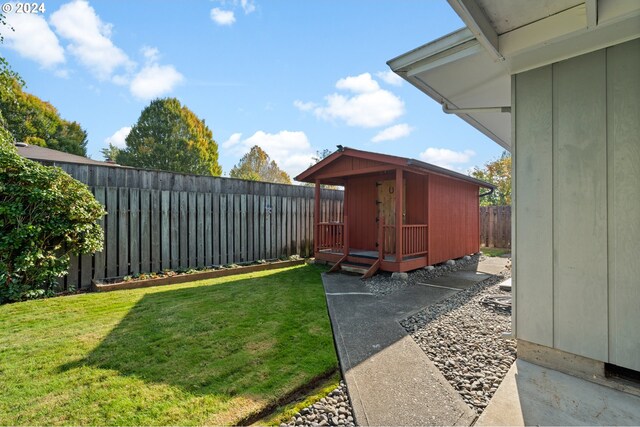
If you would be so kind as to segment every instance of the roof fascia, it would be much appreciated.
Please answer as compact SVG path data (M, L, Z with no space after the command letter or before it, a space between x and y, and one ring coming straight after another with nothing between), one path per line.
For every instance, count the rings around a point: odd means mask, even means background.
M415 66L418 62L422 62L431 58L437 59L443 56L446 56L448 52L452 52L455 48L475 39L474 35L469 29L465 27L410 51L397 57L387 61L388 66L396 73L407 71L408 67Z
M464 181L475 184L481 187L495 189L495 186L491 184L481 180L447 169L434 165L417 160L413 159L409 159L408 164L410 166L414 166L424 171L424 170L444 176Z
M343 150L338 150L307 169L294 178L297 181L304 182L308 177L316 172L320 169L331 163L339 158L343 155Z

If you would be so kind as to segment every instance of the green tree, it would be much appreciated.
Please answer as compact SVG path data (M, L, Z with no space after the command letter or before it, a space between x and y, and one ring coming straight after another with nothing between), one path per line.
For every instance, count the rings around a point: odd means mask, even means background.
M222 170L218 162L218 145L213 139L211 130L206 126L204 120L199 119L193 112L174 98L154 99L142 112L137 122L132 128L126 139L126 147L118 152L116 157L119 164L127 166L156 169L185 173L217 176L221 175Z
M312 157L313 163L309 165L312 166L317 163L334 153L330 150L325 148L325 149L316 151L316 155Z
M105 160L109 160L113 161L117 163L119 154L122 151L118 147L110 143L109 144L107 148L104 148L100 150L100 151L103 156Z
M98 221L105 213L101 204L97 202L87 187L57 167L48 167L21 157L6 133L0 139L0 304L10 302L50 295L55 290L58 278L66 274L69 266L69 254L90 253L102 249L103 233Z
M86 156L87 134L77 122L70 122L61 118L57 110L54 106L23 90L25 84L18 74L13 71L5 59L0 57L0 125L10 132L14 140L51 148L79 155Z
M493 184L496 188L492 194L481 198L480 202L481 206L511 205L511 179L512 161L511 154L504 150L500 158L485 164L485 166L481 169L477 167L471 172L471 176L489 183ZM481 192L486 192L486 189L481 189Z
M234 178L250 180L287 184L291 184L291 180L288 174L280 169L274 160L271 160L268 154L257 145L252 147L250 151L241 158L238 164L234 166L230 172L230 177Z

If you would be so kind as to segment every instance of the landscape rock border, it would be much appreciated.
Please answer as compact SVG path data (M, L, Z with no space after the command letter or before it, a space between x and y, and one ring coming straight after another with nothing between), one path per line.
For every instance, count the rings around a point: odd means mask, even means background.
M94 279L92 282L92 291L99 292L105 292L119 290L144 288L149 287L184 283L194 281L228 276L253 272L263 271L288 267L305 264L307 261L303 259L296 260L278 261L246 266L242 266L194 273L139 280L123 281L118 281L111 283L114 280L123 279L119 277L117 278Z
M505 338L501 335L511 329L511 313L480 303L487 295L510 295L509 291L500 290L500 283L511 276L508 269L502 272L427 308L402 321L401 324L459 394L470 407L480 414L488 404L516 357L516 340Z
M341 379L339 386L317 402L307 407L303 408L287 422L280 424L280 427L307 426L336 426L355 427L355 420L346 385Z

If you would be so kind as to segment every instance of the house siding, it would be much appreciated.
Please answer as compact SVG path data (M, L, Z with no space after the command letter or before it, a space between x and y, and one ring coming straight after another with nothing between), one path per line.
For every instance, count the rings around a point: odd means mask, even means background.
M640 39L632 41L516 75L514 80L515 108L515 196L516 296L517 302L516 335L520 339L640 371L640 314L640 262L640 135Z

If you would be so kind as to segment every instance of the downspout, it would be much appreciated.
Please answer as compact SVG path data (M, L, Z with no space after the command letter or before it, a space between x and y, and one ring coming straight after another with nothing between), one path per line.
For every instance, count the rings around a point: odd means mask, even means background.
M490 188L488 192L480 194L479 193L479 198L481 198L485 196L487 196L493 193L495 189L496 188Z

